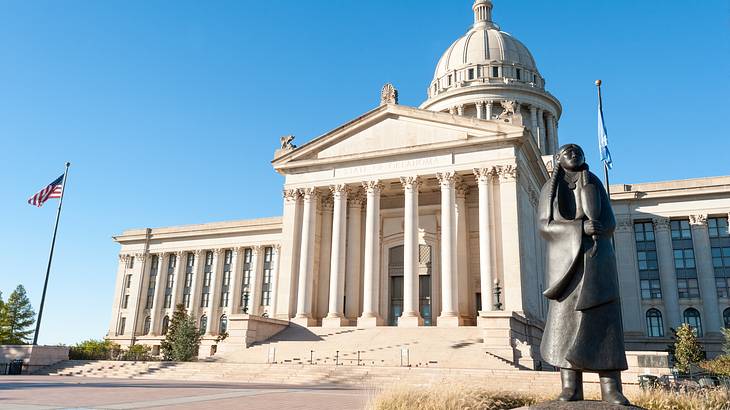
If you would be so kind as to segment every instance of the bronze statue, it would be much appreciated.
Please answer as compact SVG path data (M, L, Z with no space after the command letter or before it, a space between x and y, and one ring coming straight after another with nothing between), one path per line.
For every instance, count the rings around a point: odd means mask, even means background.
M556 166L551 178L541 190L538 213L540 230L547 243L547 276L548 286L543 295L549 299L549 310L540 351L544 360L561 370L562 391L558 400L565 401L583 400L582 373L586 371L599 373L602 399L609 403L625 405L629 403L622 393L621 371L628 369L625 353L617 270L612 238L616 223L608 196L599 178L589 171L582 148L574 144L563 145L555 156Z

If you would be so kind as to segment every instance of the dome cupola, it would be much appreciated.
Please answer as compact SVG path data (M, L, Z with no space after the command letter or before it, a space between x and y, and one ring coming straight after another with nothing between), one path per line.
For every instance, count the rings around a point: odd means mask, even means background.
M559 101L545 90L545 80L540 73L532 55L525 45L508 33L503 31L492 21L493 0L475 0L473 4L474 25L450 46L438 61L433 79L428 90L428 98L419 108L493 120L507 121L528 127L532 132L543 153L547 155L557 150L557 123L562 111ZM551 128L553 135L549 141Z

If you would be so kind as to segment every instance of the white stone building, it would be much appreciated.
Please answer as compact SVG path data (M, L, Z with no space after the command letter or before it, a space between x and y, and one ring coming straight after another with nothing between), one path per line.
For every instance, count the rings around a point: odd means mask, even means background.
M446 327L480 326L486 330L484 345L507 351L520 349L519 357L535 364L547 305L541 294L544 288L544 247L537 233L536 209L538 193L552 169L552 155L559 147L558 128L562 107L547 89L528 48L492 23L492 1L476 0L473 7L475 24L443 54L428 90L428 99L418 108L397 105L397 92L389 85L383 88L381 106L297 148L285 137L275 154L273 169L285 176L283 217L275 218L127 231L113 238L122 246L108 338L122 344L138 343L159 344L175 305L182 302L195 317L208 343L227 329L229 318L243 313L285 320L307 327L439 326ZM696 325L711 351L718 349L720 327L730 326L730 241L727 224L730 207L730 176L682 181L612 186L612 198L619 223L616 239L627 345L633 350L665 350L671 328L685 321Z

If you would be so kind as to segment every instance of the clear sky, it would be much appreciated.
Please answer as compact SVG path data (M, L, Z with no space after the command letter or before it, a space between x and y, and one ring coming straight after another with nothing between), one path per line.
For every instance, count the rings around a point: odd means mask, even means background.
M265 1L13 1L0 3L0 159L5 173L0 189L0 287L5 299L18 283L25 284L35 308L39 305L56 203L37 209L26 204L27 198L62 173L64 161L72 162L41 334L40 343L68 343L105 336L110 321L118 248L110 237L126 229L281 215L281 178L269 165L280 135L295 134L299 145L377 106L381 85L392 81L399 90L401 105L418 106L424 99L439 56L472 24L471 0ZM611 182L626 183L730 174L727 122L730 117L730 3L724 0L689 2L682 0L604 0L518 1L495 0L494 21L526 44L535 57L549 89L563 103L560 140L584 145L591 163L597 165L595 79L603 78L605 114L615 166Z

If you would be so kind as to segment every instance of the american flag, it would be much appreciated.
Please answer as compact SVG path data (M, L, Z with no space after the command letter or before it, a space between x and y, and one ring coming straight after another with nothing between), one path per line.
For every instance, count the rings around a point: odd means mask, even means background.
M63 190L63 183L64 175L62 175L28 199L28 203L35 206L40 207L49 199L54 198L60 198Z

